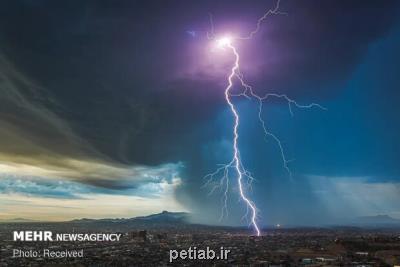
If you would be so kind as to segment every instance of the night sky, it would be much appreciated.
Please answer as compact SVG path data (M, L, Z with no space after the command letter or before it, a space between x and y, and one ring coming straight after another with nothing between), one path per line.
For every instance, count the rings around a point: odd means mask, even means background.
M215 51L213 40L207 39L206 33L210 30L209 13L213 16L216 36L242 36L254 29L258 18L275 5L275 1L174 1L0 1L0 219L19 217L47 220L61 220L85 217L129 217L167 210L192 212L197 223L240 225L248 223L241 219L247 209L239 200L234 178L229 196L229 216L220 221L221 195L219 191L209 195L210 188L204 187L204 176L230 160L232 153L232 116L224 98L227 76L233 63L230 51ZM249 194L259 208L260 224L321 224L344 223L358 216L385 214L400 219L400 106L398 102L400 98L400 1L306 1L282 0L280 10L288 14L270 16L261 25L260 31L250 40L236 40L235 44L241 56L241 71L258 93L284 93L302 104L319 103L328 109L293 109L293 118L283 100L266 101L262 114L270 130L281 139L293 176L291 180L285 170L276 143L265 137L257 118L257 101L241 98L234 99L241 117L239 146L243 163L256 179Z

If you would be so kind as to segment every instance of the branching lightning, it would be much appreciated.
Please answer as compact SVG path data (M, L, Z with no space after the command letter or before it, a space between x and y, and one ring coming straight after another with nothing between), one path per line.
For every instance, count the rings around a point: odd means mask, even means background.
M247 40L252 38L260 29L262 23L269 15L286 15L286 13L279 11L280 0L278 0L275 7L267 11L262 17L258 19L255 29L246 36L234 38L227 36L216 39L215 36L212 15L210 14L211 33L207 32L207 37L212 40L216 40L217 47L221 49L229 49L234 57L234 62L227 78L227 86L225 89L225 98L234 119L232 149L233 147L233 155L231 161L227 164L223 164L218 167L216 171L205 176L207 180L204 186L213 185L210 194L219 188L223 191L221 219L229 214L227 204L230 185L230 172L233 170L237 179L240 199L245 202L247 211L244 217L247 217L250 210L250 224L254 229L257 236L261 235L260 227L257 222L258 212L256 205L248 196L248 192L254 179L251 173L245 169L242 163L238 144L239 138L240 115L235 105L232 100L233 97L244 97L248 99L255 99L258 103L258 118L264 133L266 139L270 138L275 141L279 149L283 167L287 172L291 180L292 174L289 166L290 160L287 159L282 143L276 135L269 131L265 121L262 116L264 102L270 98L277 98L286 101L290 113L293 117L293 106L300 109L319 108L325 110L321 105L314 103L306 105L299 104L294 100L284 94L268 93L262 96L255 93L252 87L245 82L244 76L240 71L240 56L236 48L233 43L234 40ZM234 80L238 81L243 90L237 94L233 94L231 90L234 84Z

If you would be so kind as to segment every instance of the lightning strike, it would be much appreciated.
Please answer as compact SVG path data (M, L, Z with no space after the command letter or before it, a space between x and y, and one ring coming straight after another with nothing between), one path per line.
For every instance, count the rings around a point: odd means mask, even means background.
M220 49L229 49L234 58L234 62L227 78L227 85L224 92L226 101L234 118L233 131L233 139L232 143L233 153L232 160L227 164L221 164L216 171L205 176L207 181L203 186L214 185L209 193L211 194L219 188L223 191L221 219L229 214L227 205L230 182L230 170L233 169L237 179L240 198L246 205L246 213L243 217L247 217L250 210L250 221L249 225L252 226L257 236L261 235L260 227L257 222L258 210L254 202L248 196L247 192L251 187L254 178L250 172L244 168L241 159L239 145L238 147L239 136L240 116L231 97L244 97L248 99L254 99L258 101L258 119L260 123L266 139L270 138L275 141L279 149L283 167L287 172L291 180L292 178L292 173L289 167L290 160L287 159L281 140L274 134L268 130L267 125L262 116L264 102L270 98L277 98L286 101L290 115L293 116L293 106L300 109L319 108L325 110L327 109L316 103L304 105L298 103L284 94L268 93L262 96L255 93L252 87L245 82L244 76L240 71L240 56L234 44L234 40L246 40L250 39L260 30L261 24L268 16L277 14L282 15L288 15L279 11L280 0L278 0L274 9L268 10L262 17L258 19L255 29L246 36L242 37L233 38L225 36L216 40L216 46ZM230 93L234 83L234 79L238 80L240 85L243 89L242 93L236 94ZM210 13L211 34L207 32L208 39L214 40L215 36L212 16ZM222 176L217 183L216 180L222 172Z
M231 38L229 37L224 37L217 40L217 47L219 48L230 47L231 45Z
M235 123L234 124L234 134L233 145L234 153L233 160L238 179L239 190L241 198L246 202L247 207L251 209L251 222L258 236L260 235L260 231L258 226L256 222L257 211L254 203L250 200L249 200L244 191L242 182L243 176L243 171L241 167L242 165L240 158L238 144L238 140L239 136L238 131L240 120L238 113L234 105L231 101L230 96L230 91L233 85L233 79L236 75L237 71L239 68L239 62L240 58L238 53L234 46L230 42L226 44L232 51L235 57L235 62L230 74L228 78L228 85L225 90L225 98L234 116Z

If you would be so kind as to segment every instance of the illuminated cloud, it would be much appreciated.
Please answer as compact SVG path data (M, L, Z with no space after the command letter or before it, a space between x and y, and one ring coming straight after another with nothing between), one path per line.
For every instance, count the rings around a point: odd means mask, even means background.
M181 163L176 164L166 164L154 167L150 167L140 166L114 171L107 169L107 173L113 176L105 176L105 173L98 169L89 169L97 174L84 178L85 172L76 172L77 177L72 176L69 170L65 172L57 170L49 170L36 167L21 165L16 165L12 166L0 164L1 169L0 176L0 192L5 193L16 193L54 197L84 197L84 195L98 192L114 194L123 194L144 195L142 194L155 195L161 194L170 186L178 186L181 181L179 174L183 166Z
M155 167L134 167L125 172L130 175L122 177L97 178L89 182L80 178L76 180L52 176L32 176L27 173L55 174L55 172L38 171L35 167L28 168L20 166L18 168L1 165L0 182L0 219L20 218L22 213L26 218L41 220L67 220L84 217L95 218L133 216L158 212L162 210L179 211L186 210L175 199L175 189L182 184L182 179L178 176L183 164L177 164L166 164Z

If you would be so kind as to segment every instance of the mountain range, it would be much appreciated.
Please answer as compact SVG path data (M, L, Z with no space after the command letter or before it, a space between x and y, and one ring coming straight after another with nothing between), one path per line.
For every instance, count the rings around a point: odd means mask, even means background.
M126 226L140 228L174 228L187 226L191 226L190 219L190 213L182 212L174 212L162 211L161 213L148 215L149 216L142 216L130 218L108 219L86 219L86 218L75 220L70 221L67 223L78 224L95 224L96 226L101 225L111 225Z
M94 219L85 218L68 221L61 223L71 224L78 226L109 227L114 226L140 228L184 228L197 227L195 228L204 227L212 227L214 226L200 225L192 223L191 218L191 214L186 212L176 212L162 211L161 213L153 214L147 216L143 216L128 218L116 218ZM400 227L400 220L386 215L377 215L375 216L366 216L358 217L342 225L344 226L367 227ZM39 221L21 218L14 218L16 219L0 220L3 223L40 223ZM290 228L297 227L294 225L286 226Z
M374 216L363 216L359 217L354 220L354 224L362 226L396 226L400 225L400 220L387 215L378 215Z

